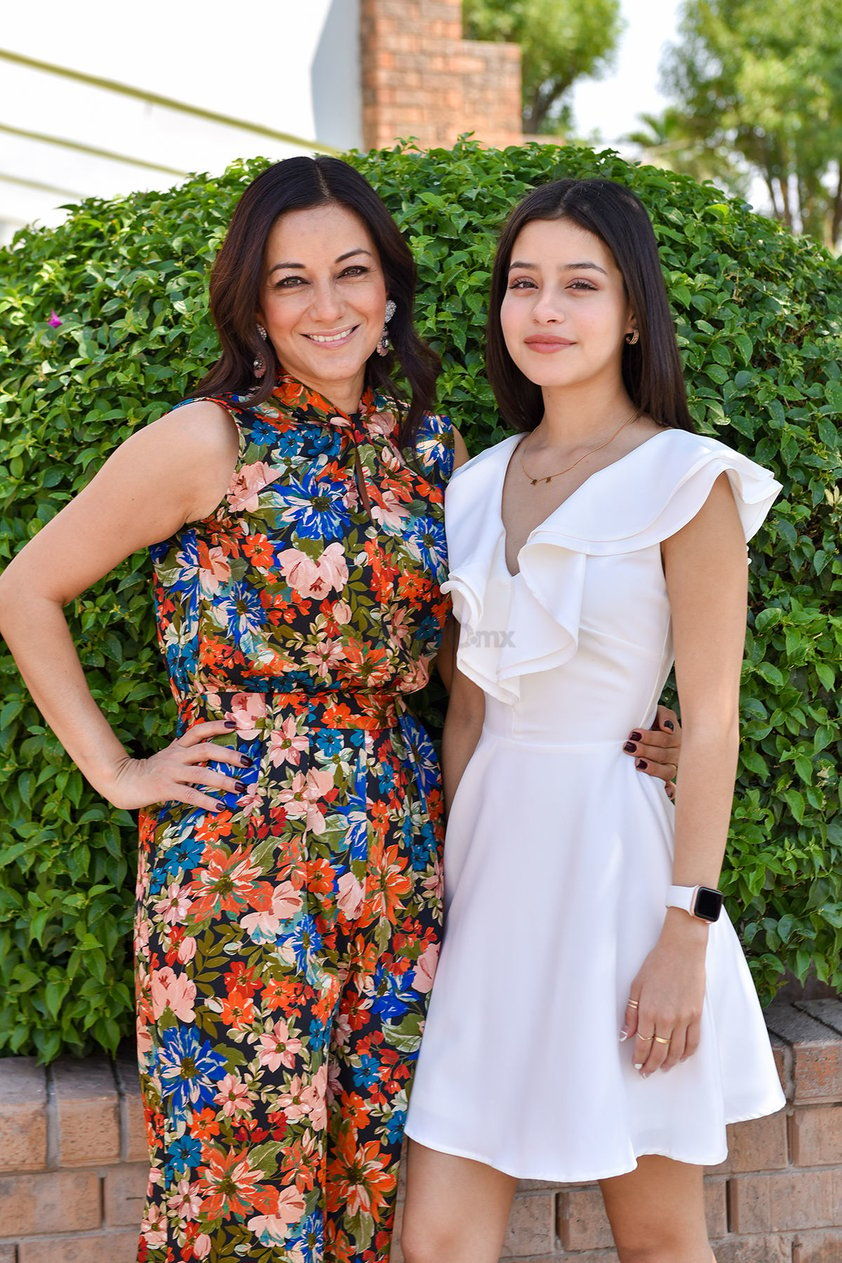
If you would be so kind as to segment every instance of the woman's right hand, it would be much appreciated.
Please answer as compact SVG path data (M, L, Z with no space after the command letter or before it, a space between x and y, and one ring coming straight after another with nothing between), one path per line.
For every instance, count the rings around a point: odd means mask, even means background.
M241 794L246 791L243 782L234 776L210 769L206 765L210 762L227 764L234 768L248 768L252 761L246 756L217 743L214 739L231 733L235 726L231 721L207 721L196 724L162 750L147 758L136 759L128 756L118 763L108 784L97 787L114 806L128 810L144 808L153 803L175 801L216 813L223 809L224 803L202 791L202 787Z

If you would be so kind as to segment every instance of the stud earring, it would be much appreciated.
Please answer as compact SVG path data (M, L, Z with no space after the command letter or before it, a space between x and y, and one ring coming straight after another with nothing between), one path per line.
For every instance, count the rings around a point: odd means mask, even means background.
M259 381L265 374L266 370L266 363L262 356L257 356L253 361L253 369L256 377ZM259 335L263 341L268 341L268 335L266 329L258 322L256 326Z
M639 330L635 328L625 335L625 341L628 345L632 346L638 343L640 335Z
M392 299L388 299L385 307L384 320L384 327L376 348L378 355L385 356L388 352L390 346L390 342L388 332L388 325L397 310L396 304Z

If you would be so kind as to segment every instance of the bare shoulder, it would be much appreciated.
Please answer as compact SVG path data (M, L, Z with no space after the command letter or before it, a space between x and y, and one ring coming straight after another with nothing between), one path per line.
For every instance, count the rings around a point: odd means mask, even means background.
M198 400L173 410L133 434L122 447L124 457L166 470L168 483L174 477L181 482L184 498L186 520L199 520L209 515L222 499L229 485L236 466L239 440L236 425L230 413L219 404L206 400Z
M458 469L469 460L469 453L464 440L459 430L454 425L453 429L454 441L454 469Z

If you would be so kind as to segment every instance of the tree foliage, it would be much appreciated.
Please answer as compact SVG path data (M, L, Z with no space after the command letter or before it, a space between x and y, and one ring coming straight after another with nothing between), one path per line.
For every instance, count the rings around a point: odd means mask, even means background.
M599 74L609 64L621 31L619 0L463 0L464 31L469 38L515 42L521 47L523 88L523 127L528 135L565 128L570 124L569 105L564 101L576 79Z
M379 189L408 237L420 266L419 326L444 357L439 397L476 451L505 435L482 369L486 296L495 237L508 210L531 186L564 175L604 175L630 184L652 212L688 375L692 411L699 426L770 466L784 486L783 497L752 546L751 615L743 688L743 748L725 887L763 999L771 997L786 968L803 977L812 963L820 977L842 987L842 818L839 799L840 525L840 291L836 264L821 248L684 177L579 148L530 145L499 152L466 143L425 154L404 148L350 157ZM0 256L0 421L0 565L80 488L119 441L185 396L216 352L206 308L206 275L237 197L265 163L236 164L220 178L196 177L176 189L106 202L88 200L59 228L24 232ZM133 819L94 795L45 729L7 654L0 652L0 1050L44 1058L99 1047L111 1050L131 1028L131 918L135 840ZM175 714L154 640L148 558L140 553L68 610L93 691L123 740L139 753L169 741Z
M747 173L763 179L772 213L792 230L808 234L832 248L842 236L842 25L836 0L777 0L772 6L765 0L685 0L679 28L680 41L669 50L664 63L664 83L674 102L686 148L717 155L719 161L736 166L741 174L727 186L736 192ZM677 170L692 170L677 152L673 164Z

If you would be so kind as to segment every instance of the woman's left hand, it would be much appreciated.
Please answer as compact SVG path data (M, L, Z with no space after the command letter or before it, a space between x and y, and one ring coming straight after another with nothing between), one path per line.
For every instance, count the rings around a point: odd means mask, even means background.
M663 930L656 945L647 957L630 987L620 1039L630 1041L634 1067L645 1078L659 1069L668 1070L693 1054L699 1045L701 1016L705 992L705 956L709 926L679 909L667 909Z
M623 751L635 759L635 765L640 772L665 780L665 793L674 801L675 792L675 777L677 772L681 745L681 730L677 714L667 707L658 705L654 727L650 729L637 729L632 731L623 747Z

